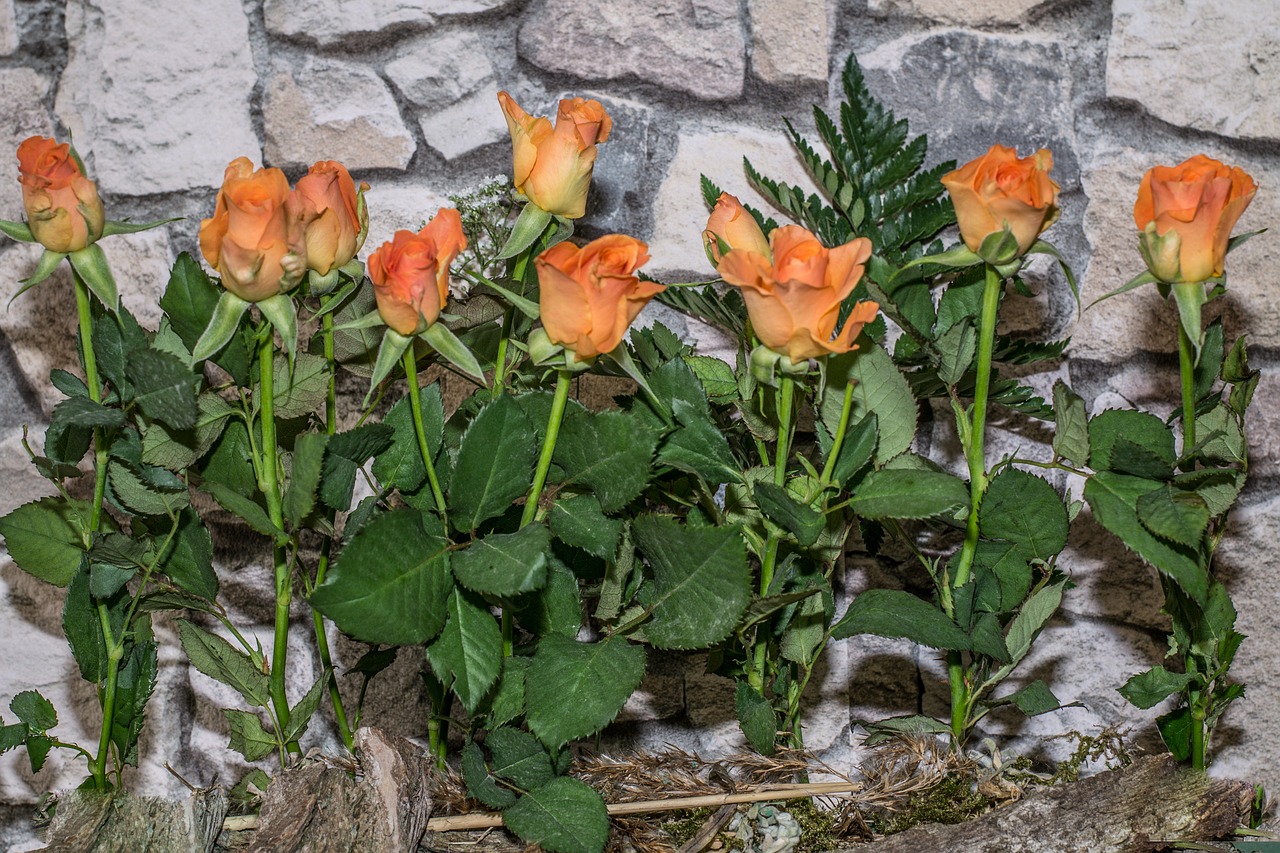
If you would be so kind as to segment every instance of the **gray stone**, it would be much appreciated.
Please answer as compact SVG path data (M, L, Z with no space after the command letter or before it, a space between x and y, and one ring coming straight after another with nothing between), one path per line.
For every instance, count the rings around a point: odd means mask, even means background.
M49 79L28 68L0 69L0 103L4 104L9 118L0 130L0 151L4 165L0 172L0 219L25 220L20 185L17 180L17 161L14 153L21 142L32 135L51 136L55 132L46 106L51 84ZM7 290L13 282L5 282L3 286ZM10 244L9 238L3 238L3 244Z
M824 3L797 3L786 0L748 0L752 39L751 64L754 75L765 82L777 84L821 83L827 80L829 33L826 8Z
M971 27L1017 24L1023 22L1031 11L1049 5L1050 0L984 0L980 2L948 0L868 0L867 9L875 17L898 17L921 18L942 23Z
M486 90L477 92L443 109L421 116L419 120L424 139L428 145L447 160L451 161L482 147L509 140L509 132L504 116L492 92Z
M384 71L388 80L415 106L427 108L442 108L456 103L466 96L483 89L488 93L492 108L504 128L505 124L495 98L495 70L487 55L489 47L477 32L462 30L429 32L397 48L397 58L386 65Z
M20 423L4 427L0 435L0 481L6 485L0 493L0 516L5 515L23 504L56 494L56 490L51 482L42 477L30 460L22 444L24 426L29 428L28 441L34 451L38 453L43 449L43 432L45 424L38 420L29 418ZM7 400L15 399L6 396Z
M453 206L436 185L416 184L392 185L376 181L365 196L369 214L369 232L359 256L365 260L384 243L391 240L395 231L403 229L417 232L442 207Z
M1042 147L1054 152L1054 178L1066 189L1075 182L1079 167L1074 145L1071 77L1062 72L1071 60L1061 42L1013 36L993 36L957 31L905 35L859 57L870 92L893 108L898 117L910 120L913 134L928 132L930 161L954 159L962 164L983 154L994 142L1015 147L1023 157Z
M250 118L251 96L257 81L245 13L238 0L212 0L194 5L180 0L123 3L108 11L85 0L75 0L67 5L66 22L70 58L60 81L56 106L58 117L73 134L102 190L113 194L140 195L220 185L227 163L240 155L258 159L259 143Z
M0 0L0 55L6 56L15 52L20 44L20 40L15 9L13 0Z
M368 66L310 57L294 67L282 61L275 62L266 89L264 112L267 163L286 168L305 168L320 160L337 160L353 171L378 168L404 169L417 147L386 84Z
M1145 270L1137 246L1137 230L1132 207L1142 175L1155 164L1177 161L1151 152L1127 148L1100 154L1081 175L1088 203L1084 213L1084 232L1091 250L1080 281L1082 300L1086 306ZM1154 286L1146 286L1112 298L1085 311L1073 331L1074 350L1093 359L1119 363L1141 352L1177 352L1177 314L1172 301L1163 302ZM1229 339L1247 333L1252 347L1280 346L1280 306L1274 298L1271 272L1280 260L1280 246L1262 236L1234 250L1227 260L1228 295L1205 306L1205 322L1222 314ZM1260 226L1280 216L1280 197L1260 190L1236 229L1237 233ZM1262 157L1237 158L1209 147L1208 154L1244 168L1264 187L1280 181L1280 170Z
M1280 7L1272 3L1223 3L1200 0L1117 0L1112 5L1113 24L1107 52L1106 95L1131 101L1155 116L1174 125L1242 138L1280 139Z
M390 32L408 27L426 29L442 19L454 16L485 13L506 7L512 0L267 0L263 11L268 33L307 40L326 46L358 37Z
M745 69L745 45L737 0L656 0L638 5L627 0L605 0L591 5L568 0L546 0L527 11L519 36L520 56L543 70L569 74L585 80L612 80L629 77L710 100L734 99L742 94Z
M588 198L586 215L578 224L578 233L589 238L608 233L623 233L643 238L651 229L651 202L661 164L668 162L676 141L652 120L652 109L636 101L587 93L585 97L594 97L601 102L613 122L613 130L608 142L600 146ZM553 115L558 99L548 103L547 114ZM569 98L579 93L565 92L558 97Z

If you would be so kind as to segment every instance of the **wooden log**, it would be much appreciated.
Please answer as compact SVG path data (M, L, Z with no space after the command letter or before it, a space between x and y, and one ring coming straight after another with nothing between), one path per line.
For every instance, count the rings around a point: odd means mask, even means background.
M1227 838L1248 817L1254 793L1252 784L1216 779L1179 767L1171 755L1142 757L1126 768L1102 773L1075 783L1034 791L1024 798L967 823L952 825L931 824L921 825L879 841L843 847L832 853L919 853L923 851L964 851L968 853L1058 853L1069 850L1097 853L1135 853L1166 849L1175 841L1201 842Z
M220 787L195 791L188 802L142 797L123 792L107 794L90 791L74 791L59 797L57 812L48 831L46 853L115 853L120 850L135 853L209 853L219 835L228 805L227 795Z

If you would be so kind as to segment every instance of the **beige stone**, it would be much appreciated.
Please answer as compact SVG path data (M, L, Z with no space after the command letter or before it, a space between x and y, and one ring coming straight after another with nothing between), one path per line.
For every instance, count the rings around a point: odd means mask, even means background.
M401 46L397 51L397 58L387 64L384 69L387 79L414 105L426 108L446 107L483 88L487 90L494 111L501 115L496 103L495 68L488 55L488 46L479 31L449 30L441 32L429 32Z
M503 114L492 91L479 91L441 110L420 116L420 124L425 143L447 160L455 160L479 148L509 139L509 131Z
M0 175L0 218L15 220L24 219L20 186L15 179L17 171L9 172L11 164L16 167L16 161L7 159L23 140L32 135L50 136L54 133L52 122L46 106L51 85L51 81L30 68L0 69L0 103L5 105L7 119L0 131L0 150L5 152L4 170ZM4 282L0 287L7 288L11 282ZM5 244L10 242L8 238L2 238Z
M61 79L56 104L57 116L71 131L101 189L109 193L141 195L220 185L227 162L242 155L258 160L260 148L250 117L251 94L257 82L245 13L238 0L212 0L195 4L179 0L123 0L108 8L83 0L74 0L67 5L68 62Z
M752 38L751 64L754 75L766 82L786 84L791 83L823 82L827 80L829 31L825 4L813 2L798 3L787 0L752 0L748 3Z
M982 26L1016 24L1024 21L1029 12L1048 4L1052 0L984 0L980 2L958 2L954 0L868 0L868 11L876 17L899 17L920 18L943 23L971 26Z
M267 163L282 167L304 168L319 160L338 160L352 171L375 168L404 169L417 147L386 84L368 66L310 57L297 66L276 62L265 94L264 113Z
M15 7L13 0L0 0L0 55L10 55L18 49L20 42L17 24Z
M385 242L391 240L395 231L404 229L416 232L442 207L452 206L445 193L440 188L421 184L388 184L375 182L365 196L369 214L369 232L360 256L365 259Z
M439 20L453 16L489 12L507 5L511 0L266 0L264 16L268 31L276 35L303 39L327 46L352 38L390 32L407 27L427 28Z
M1273 3L1223 3L1210 0L1116 0L1112 6L1113 23L1107 53L1106 92L1109 97L1133 101L1151 114L1174 125L1243 138L1280 139L1280 5Z

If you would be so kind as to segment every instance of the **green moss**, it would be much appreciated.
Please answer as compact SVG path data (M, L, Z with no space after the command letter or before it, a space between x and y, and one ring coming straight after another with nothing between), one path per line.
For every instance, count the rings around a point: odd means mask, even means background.
M888 835L900 832L921 823L957 824L971 819L987 811L994 805L995 801L974 790L971 777L952 773L939 782L911 795L905 807L896 812L880 815L879 819L871 821L878 832Z
M835 820L831 812L818 808L811 799L788 800L783 806L784 810L791 814L800 826L802 831L801 840L796 853L822 853L836 847L841 840L835 830Z
M715 811L712 807L703 809L674 811L662 824L662 828L671 838L674 846L678 848L693 838Z

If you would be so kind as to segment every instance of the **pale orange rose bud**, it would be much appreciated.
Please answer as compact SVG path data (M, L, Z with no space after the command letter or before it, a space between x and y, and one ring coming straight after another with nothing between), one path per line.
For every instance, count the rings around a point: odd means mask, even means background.
M542 324L550 340L572 351L578 359L585 360L613 350L620 344L631 323L651 298L665 289L663 285L641 280L634 274L649 258L645 243L629 236L613 234L601 237L580 248L568 242L559 243L543 252L535 260L540 286L540 304Z
M1195 156L1176 166L1156 166L1145 174L1140 185L1134 211L1136 225L1141 231L1140 248L1149 269L1156 278L1166 282L1200 282L1223 275L1225 256L1232 229L1255 195L1257 187L1252 177L1238 167L1230 167L1203 154Z
M17 151L23 202L29 227L35 239L51 252L70 253L84 248L101 237L105 222L104 210L94 182L85 177L66 143L58 144L54 139L34 136L22 142Z
M768 241L754 218L741 204L735 196L722 192L709 218L703 234L704 247L713 266L718 266L721 258L721 242L731 249L745 249L767 256L770 252Z
M282 170L274 168L254 169L250 160L241 156L227 167L212 218L202 220L199 235L201 252L209 264L217 270L226 289L245 301L259 302L295 287L306 270L305 247L300 222L298 197L291 191Z
M322 161L314 164L306 175L298 181L295 190L299 200L306 250L307 267L323 276L353 260L362 245L367 231L367 221L362 223L356 185L347 170L340 162Z
M544 211L571 219L584 216L587 195L597 154L597 144L607 141L612 127L612 121L598 101L579 98L561 100L555 125L546 117L531 117L517 105L507 92L503 91L498 96L512 138L514 183L516 190Z
M996 144L986 154L943 176L941 181L951 195L962 239L970 250L977 252L987 237L1008 227L1017 241L1019 251L1016 256L999 260L1006 262L1026 253L1040 236L1060 215L1056 202L1060 187L1049 176L1052 166L1052 153L1044 148L1029 157L1019 159L1015 149Z
M800 226L779 226L770 235L771 256L755 251L735 248L722 257L718 270L726 282L740 288L756 335L765 347L798 363L808 359L847 352L856 348L854 341L864 325L874 320L879 306L867 300L856 305L840 331L836 330L841 303L850 295L860 279L871 253L871 242L863 237L829 250L814 235Z
M458 211L451 208L440 209L434 218L416 234L407 230L397 231L390 242L385 243L370 256L367 264L368 274L372 282L379 313L388 327L402 335L408 336L421 332L437 320L448 298L450 263L468 245Z

